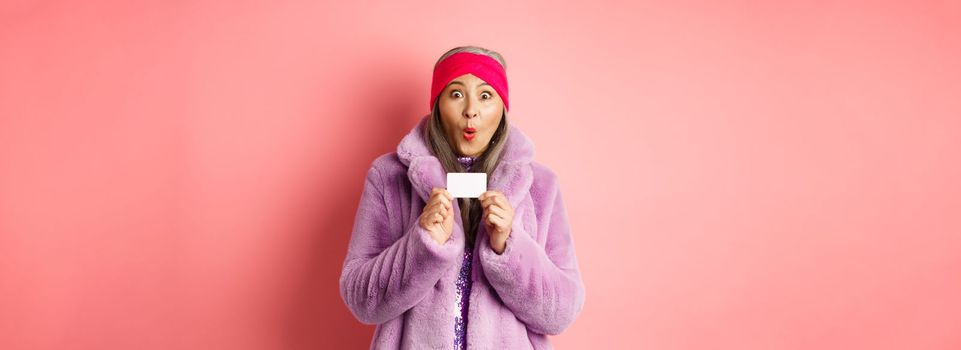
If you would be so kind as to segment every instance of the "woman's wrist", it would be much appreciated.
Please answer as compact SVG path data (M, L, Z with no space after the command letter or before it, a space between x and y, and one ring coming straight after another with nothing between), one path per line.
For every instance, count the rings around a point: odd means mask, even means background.
M502 236L491 236L490 243L491 248L496 254L501 255L506 248L506 244L507 238L510 234Z

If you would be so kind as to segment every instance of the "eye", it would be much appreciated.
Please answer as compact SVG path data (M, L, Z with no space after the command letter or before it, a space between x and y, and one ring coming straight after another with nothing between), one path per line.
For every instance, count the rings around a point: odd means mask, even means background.
M450 96L454 98L458 98L462 97L461 91L455 90L450 93Z
M484 99L488 99L492 98L492 94L488 92L485 92L481 94L481 97Z

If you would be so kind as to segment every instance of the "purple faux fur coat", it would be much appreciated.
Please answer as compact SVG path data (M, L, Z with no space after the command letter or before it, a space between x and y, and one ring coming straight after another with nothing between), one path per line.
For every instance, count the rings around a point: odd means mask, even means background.
M433 187L446 188L446 173L438 159L431 154L421 132L428 120L425 116L399 144L396 151L377 157L368 171L339 283L341 296L349 309L361 323L377 325L371 345L373 349L451 349L454 341L456 281L464 255L465 241L458 203L454 201L455 220L452 237L444 244L437 243L417 222ZM585 294L566 213L555 174L547 167L533 161L534 152L532 140L511 125L501 162L489 179L489 189L503 192L516 212L504 253L498 255L490 247L487 231L481 224L477 233L471 276L473 283L470 295L466 337L468 349L552 349L547 335L557 335L569 326L581 312Z

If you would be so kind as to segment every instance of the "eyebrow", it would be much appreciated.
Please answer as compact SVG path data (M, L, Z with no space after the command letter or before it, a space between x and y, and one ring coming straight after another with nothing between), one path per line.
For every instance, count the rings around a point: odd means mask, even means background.
M459 81L454 81L450 83L449 82L448 86L456 84L459 84L463 86L467 86L466 85ZM483 82L475 86L478 88L485 85L491 86L488 83L484 82Z

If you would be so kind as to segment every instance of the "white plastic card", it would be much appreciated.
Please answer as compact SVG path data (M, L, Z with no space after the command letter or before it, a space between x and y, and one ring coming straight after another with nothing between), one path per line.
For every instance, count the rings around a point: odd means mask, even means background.
M487 173L447 173L447 191L455 198L477 198L483 193L487 191Z

